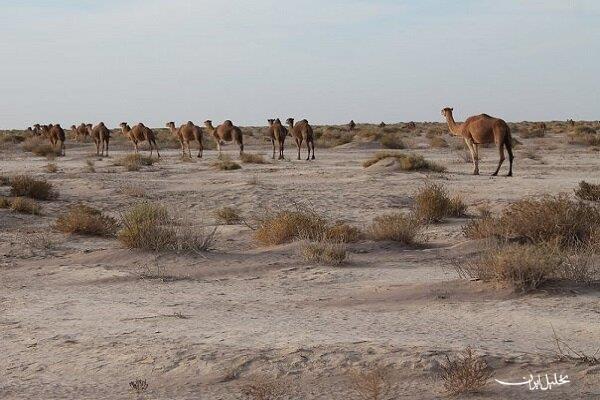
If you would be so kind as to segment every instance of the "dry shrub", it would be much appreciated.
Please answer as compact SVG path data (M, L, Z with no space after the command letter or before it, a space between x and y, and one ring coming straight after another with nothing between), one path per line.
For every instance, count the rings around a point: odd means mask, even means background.
M16 144L24 142L27 138L25 135L6 132L1 132L0 135L0 144Z
M492 372L483 358L477 356L469 346L463 352L455 357L451 358L447 355L445 362L441 362L441 377L443 381L443 386L446 392L451 395L459 395L478 392L484 387L492 376Z
M377 367L371 370L363 372L357 371L351 371L349 374L350 384L357 398L364 400L382 400L388 398L392 390L393 383L389 369L381 367Z
M315 240L322 237L329 227L329 222L326 218L307 208L299 208L296 210L285 210L266 217L259 221L259 227L255 230L254 235L255 239L260 243L264 245L277 245L292 241L297 238L301 238L309 240Z
M525 292L537 289L545 282L555 277L562 266L563 260L561 253L556 248L546 245L535 245L508 244L486 250L476 257L467 261L463 264L455 263L455 269L461 278L473 278L495 283L504 287L509 287L518 292Z
M500 216L484 218L471 221L463 229L464 234L471 239L478 239L496 237L505 241L515 240L537 244L542 243L556 243L564 247L578 246L596 238L600 230L600 209L584 202L571 200L565 195L545 196L539 199L522 199L505 208Z
M8 197L4 196L0 196L0 209L5 209L10 208L11 205L11 201Z
M121 193L128 196L137 198L141 198L146 196L146 190L141 186L136 185L132 184L131 184L121 187L120 192Z
M115 219L105 215L100 210L82 204L78 204L69 208L68 212L58 217L55 225L56 229L64 233L77 234L96 236L105 236L110 237L115 235L117 230L117 223Z
M28 197L39 200L48 200L56 198L58 195L50 183L42 179L36 179L28 175L19 175L11 178L10 182L11 190L11 195L17 197L23 196L24 197Z
M263 376L254 376L245 383L241 385L241 392L247 399L254 400L278 400L286 398L290 391L289 381L288 383L286 379L280 379Z
M228 225L234 225L240 223L242 220L239 209L232 207L225 206L218 209L214 210L214 216L216 220L220 223Z
M242 163L253 164L266 164L267 162L262 154L243 153L240 155L240 159Z
M327 228L324 234L324 239L340 243L353 243L359 241L363 235L360 229L345 223L338 222L333 225Z
M446 132L445 129L439 128L429 128L425 134L425 137L429 139L433 139L433 138L441 136Z
M541 138L545 136L545 132L543 130L539 129L533 129L531 130L523 130L519 132L519 136L523 139L536 138Z
M583 125L577 125L574 130L575 134L584 135L589 135L596 134L596 130L594 127Z
M129 382L129 385L132 390L139 396L143 395L143 394L148 388L148 384L146 380L146 379L137 379Z
M423 222L430 223L439 222L449 217L460 217L465 215L467 207L462 201L460 197L450 198L446 189L441 185L432 183L428 183L418 190L416 195L413 211L416 217Z
M47 142L47 139L39 136L33 136L26 139L22 144L22 149L25 151L30 152L36 155L46 157L59 155L59 152Z
M375 241L393 241L410 246L418 244L421 236L421 232L423 227L421 222L412 216L408 216L402 213L391 213L376 217L368 228L367 233L368 237Z
M11 202L10 206L11 210L19 213L35 215L41 215L41 207L33 200L23 197L15 197Z
M129 154L116 160L113 165L120 166L124 166L127 171L139 171L142 166L151 166L156 160L149 156L142 155L138 153L133 154Z
M59 170L58 169L57 165L53 163L49 163L44 167L47 172L50 173L55 173Z
M164 205L149 203L140 203L127 211L121 218L122 229L118 233L118 239L126 246L130 248L136 248L158 252L163 251L188 252L199 252L209 250L214 242L216 232L216 228L209 232L203 230L197 231L188 226L178 226L173 223Z
M596 201L596 202L600 201L600 185L596 184L591 184L584 181L581 181L578 188L575 191L575 195L579 198L583 200Z
M306 261L311 262L334 266L338 265L344 262L347 256L346 246L342 243L332 241L325 239L315 241L304 241L300 247L300 253Z
M220 170L226 170L224 171L241 169L241 166L237 163L231 160L231 158L227 156L222 156L221 159L215 161L211 164L213 168Z
M444 148L448 147L448 144L444 138L436 136L437 137L432 137L429 141L430 147L435 148Z
M89 159L87 159L86 162L86 166L84 167L84 171L90 173L94 173L95 171L95 164L93 160ZM117 162L119 162L118 160ZM125 165L124 163L123 165Z
M326 130L319 136L316 131L316 145L321 148L329 148L334 147L348 143L352 142L354 134L340 129L331 128Z
M404 149L407 147L406 146L398 134L390 133L386 133L381 137L380 141L381 145L385 148L390 149Z
M371 158L363 162L363 167L367 168L381 160L388 158L395 158L399 163L399 169L406 171L422 171L445 172L446 168L435 163L427 160L422 156L417 154L409 154L398 152L386 152L382 151L377 153Z
M573 145L594 146L600 146L600 135L593 133L579 133L575 132L568 135L568 143Z

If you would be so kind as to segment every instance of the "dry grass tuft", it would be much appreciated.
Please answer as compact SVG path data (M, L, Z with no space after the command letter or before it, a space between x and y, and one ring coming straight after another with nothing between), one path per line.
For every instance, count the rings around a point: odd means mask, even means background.
M367 236L374 241L393 241L410 246L418 244L421 238L421 232L423 227L421 222L412 216L408 216L402 213L390 213L375 218L367 230Z
M429 143L431 148L445 148L449 146L447 142L444 138L437 136L430 138Z
M242 385L240 390L243 396L250 400L281 400L287 397L290 391L289 383L284 379L280 379L263 376L255 376Z
M357 371L352 371L348 373L351 386L358 399L365 400L382 400L387 398L391 394L393 383L389 369L381 367L378 367L371 370L363 372Z
M218 170L225 170L225 171L241 169L242 167L237 163L231 160L231 158L227 156L222 156L222 158L213 162L212 167Z
M407 147L406 146L399 135L398 134L390 133L386 133L381 137L380 142L383 147L387 149L404 149Z
M129 248L135 248L159 252L163 251L186 252L200 252L209 250L215 241L216 228L209 232L202 229L198 231L193 229L189 226L178 226L173 223L164 205L151 203L140 203L127 211L121 218L122 229L118 233L118 239Z
M115 235L117 230L118 225L115 219L105 215L100 210L81 204L69 207L69 211L58 218L55 224L55 228L63 233L78 234L96 236L105 236L110 237Z
M596 202L600 201L600 185L596 184L591 184L584 181L581 181L578 188L575 191L575 195L579 198L583 200L594 201Z
M556 249L546 245L531 245L509 244L486 250L478 256L461 264L455 263L455 269L461 278L473 278L495 283L503 287L510 287L517 292L527 292L536 289L549 280L556 276L563 262L562 256Z
M430 223L440 222L449 217L461 217L465 215L467 207L459 197L450 198L446 189L441 185L432 183L428 183L418 190L415 199L413 211L416 217L423 222Z
M240 157L240 159L242 163L251 164L264 164L268 163L262 154L242 153Z
M525 130L519 131L519 135L522 139L537 138L542 138L545 136L545 132L543 130L539 129L533 129L531 130Z
M11 195L17 197L27 197L39 200L49 200L58 197L58 193L53 188L51 184L42 179L36 179L28 175L18 175L10 178Z
M28 198L22 197L15 197L11 202L10 207L13 211L24 214L41 215L41 208L35 201Z
M537 244L544 243L556 243L563 247L573 247L590 242L595 239L600 231L600 209L595 206L579 201L574 201L563 195L557 196L546 196L539 199L522 199L505 208L500 216L477 219L470 222L463 229L464 234L471 239L479 239L493 237L506 241L517 241Z
M122 187L121 186L120 193L121 193L128 196L136 198L141 198L146 197L146 190L141 186L133 184L129 184Z
M239 209L232 207L225 206L215 210L213 212L215 219L220 223L227 225L234 225L240 223L242 220Z
M43 168L49 173L55 173L59 170L58 169L57 165L53 163L49 163Z
M139 396L143 395L143 394L148 388L148 384L146 380L146 379L137 379L129 382L129 385L132 390Z
M315 240L321 238L327 230L329 226L329 221L324 217L311 210L304 208L299 208L295 211L286 210L278 212L259 221L259 227L255 230L254 235L255 239L261 244L266 245L278 245L292 241L297 238L301 238L309 240Z
M487 384L493 373L484 360L476 355L470 347L467 347L462 353L453 358L446 356L446 360L441 365L441 377L443 381L443 386L446 392L451 395L461 395L469 393L475 393L481 390Z
M353 243L358 241L364 236L360 229L345 223L338 222L333 225L327 228L324 234L324 239L327 240L339 243Z
M149 166L153 165L156 161L155 159L149 156L142 155L138 153L133 154L129 154L116 160L113 165L120 166L124 166L127 171L139 171L142 166Z
M11 205L11 201L8 197L4 196L0 196L0 209L5 209L10 208Z
M446 168L433 162L426 160L423 156L415 154L409 154L398 152L387 152L383 151L377 153L370 159L363 162L363 167L367 168L381 160L388 158L394 158L398 161L400 170L407 171L422 171L445 172Z
M30 152L38 156L51 157L59 155L59 152L47 142L47 139L37 136L33 136L26 139L22 144L22 149L25 151Z
M93 173L96 172L95 168L95 164L93 160L89 159L87 159L86 162L86 166L84 167L84 171L89 173Z
M306 261L311 262L333 266L339 265L345 261L347 257L346 246L342 243L332 241L325 239L315 241L305 241L300 248L300 253Z

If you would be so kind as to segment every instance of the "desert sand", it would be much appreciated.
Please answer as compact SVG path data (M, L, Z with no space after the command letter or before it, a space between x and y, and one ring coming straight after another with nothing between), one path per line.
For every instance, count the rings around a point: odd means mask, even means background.
M498 161L495 148L482 149L481 176L471 176L472 164L463 160L463 150L445 133L450 147L432 148L423 134L406 133L409 150L447 167L447 173L399 172L382 162L366 169L361 163L380 149L379 142L359 139L329 149L316 144L316 161L295 160L296 148L288 141L285 161L270 161L271 147L257 134L245 137L248 152L266 154L268 164L242 164L241 170L219 171L210 166L217 156L214 150L205 151L204 158L183 161L177 148L161 149L162 161L132 173L113 165L114 159L132 151L129 143L114 139L109 158L96 158L93 144L67 141L66 156L52 161L22 151L18 145L6 145L0 152L0 175L24 173L47 179L60 193L56 200L42 202L43 216L32 216L0 209L0 399L136 399L129 386L130 380L145 379L149 388L139 397L147 399L241 399L240 386L260 375L284 381L295 399L356 399L348 372L382 366L391 367L394 392L387 398L432 399L445 396L438 375L442 361L469 346L485 358L499 380L518 381L530 374L568 374L570 383L545 391L530 391L525 386L506 387L491 381L475 399L595 399L600 397L600 367L557 360L551 327L574 347L593 353L600 345L600 291L584 287L550 287L525 295L477 281L461 280L451 265L478 250L478 243L465 239L461 229L468 218L458 218L426 227L427 242L420 248L407 248L391 242L362 241L348 245L349 257L342 265L333 267L306 262L298 254L298 242L271 247L256 244L252 230L243 224L218 226L214 250L200 254L155 253L126 249L118 240L58 233L53 228L54 220L72 204L87 203L117 218L130 206L142 201L164 202L176 216L199 226L217 226L212 211L221 206L235 206L248 218L266 209L282 209L296 202L309 205L320 213L361 228L386 211L410 209L413 193L427 181L444 184L451 194L460 194L474 216L478 206L488 206L495 212L525 196L570 193L580 180L598 183L598 154L593 147L571 145L560 127L539 138L518 138L513 178L490 177ZM224 151L236 161L238 148L229 144ZM56 173L45 172L49 161L59 166ZM93 159L95 172L86 170L87 159ZM0 187L0 194L8 196L8 187Z

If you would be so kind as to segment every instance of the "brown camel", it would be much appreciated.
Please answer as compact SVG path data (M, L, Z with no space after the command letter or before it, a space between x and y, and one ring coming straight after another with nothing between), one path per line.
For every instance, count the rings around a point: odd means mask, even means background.
M386 124L382 121L379 125L380 128L382 128L386 127Z
M102 121L99 124L92 128L91 132L91 136L96 144L97 154L98 155L104 156L104 151L106 148L106 155L108 158L108 152L110 137L110 131ZM88 126L84 125L87 131Z
M74 135L76 140L85 139L89 134L90 136L90 132L88 129L88 125L84 124L86 123L82 123L78 126L72 125L71 127L71 131L72 131Z
M49 139L53 147L56 148L57 144L59 145L59 155L64 157L65 153L65 133L60 124L50 124L48 125L42 125L41 128L42 135L43 135Z
M202 128L195 125L192 121L188 121L188 122L177 129L174 122L167 122L166 127L170 129L171 133L179 140L181 145L182 155L185 156L185 146L188 150L188 155L191 159L191 151L189 143L191 141L197 140L199 144L197 157L202 158L203 153L202 132Z
M300 155L302 142L305 141L307 145L308 153L307 160L311 160L311 148L312 150L312 159L315 160L314 149L314 137L312 128L306 119L299 121L294 124L294 118L288 118L286 121L289 127L289 131L291 135L295 140L298 148L298 160L301 159Z
M568 119L567 122L570 126L575 126L575 121L572 119Z
M416 129L416 123L412 121L408 123L405 126L407 129L412 130Z
M464 123L458 124L455 122L452 114L453 108L444 108L441 113L446 119L451 133L457 136L463 137L471 153L474 166L474 175L479 175L479 164L478 145L481 144L495 143L497 145L500 157L497 169L492 175L496 177L505 158L504 147L508 151L510 165L507 176L512 176L513 159L512 144L512 139L510 129L504 120L492 117L486 114L483 114L469 117Z
M280 160L284 159L284 143L288 133L288 130L282 124L279 118L273 120L268 120L270 125L269 129L270 137L272 143L273 149L273 153L272 158L275 159L276 149L275 143L279 144L278 145L279 151L279 155L278 159Z
M210 120L206 120L204 123L206 127L211 133L216 141L217 147L219 154L219 159L221 156L221 146L224 142L228 142L235 141L238 145L240 149L240 155L242 154L244 149L243 140L243 135L240 128L236 126L234 126L230 120L226 120L220 125L215 128Z
M123 122L119 125L121 128L123 134L131 140L134 145L135 153L139 153L138 142L148 141L150 148L150 156L152 156L153 149L156 149L157 154L160 159L160 155L155 136L154 132L149 128L146 127L143 123L139 123L132 128L125 122Z
M41 125L36 123L33 127L33 131L36 136L41 136L43 133Z
M348 125L349 131L353 131L356 127L356 123L352 120L351 120Z
M539 129L544 133L546 133L547 130L547 126L545 122L540 122L538 125Z

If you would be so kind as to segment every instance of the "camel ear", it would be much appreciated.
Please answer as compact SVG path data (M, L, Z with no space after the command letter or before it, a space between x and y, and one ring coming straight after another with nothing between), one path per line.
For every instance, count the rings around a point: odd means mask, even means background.
M453 108L450 108L450 111L453 111Z

